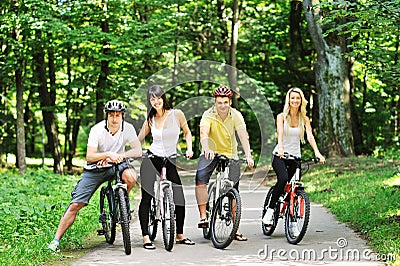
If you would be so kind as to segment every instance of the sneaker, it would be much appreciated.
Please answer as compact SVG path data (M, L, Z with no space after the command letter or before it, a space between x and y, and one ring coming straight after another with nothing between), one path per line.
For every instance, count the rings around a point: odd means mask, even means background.
M300 234L300 231L299 231L297 222L291 222L290 225L290 230L292 234L296 237Z
M59 241L58 241L55 239L53 239L51 243L48 245L48 249L49 249L54 252L60 252L59 245Z
M274 215L274 209L270 208L268 208L264 215L264 216L262 220L263 224L268 225L273 225Z

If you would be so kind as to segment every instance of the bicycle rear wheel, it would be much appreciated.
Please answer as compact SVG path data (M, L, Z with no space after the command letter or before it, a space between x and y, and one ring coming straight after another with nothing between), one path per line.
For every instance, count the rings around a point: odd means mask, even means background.
M215 189L214 182L213 182L209 184L208 199L208 201L206 205L206 215L207 221L210 221L212 215L213 207L215 200ZM211 236L210 231L210 226L206 227L208 228L203 228L203 237L206 239L210 239Z
M163 236L163 240L165 248L168 252L172 250L175 238L175 206L173 201L173 197L171 188L167 186L163 190L164 197L163 198L163 209L164 211L162 220Z
M228 247L233 240L239 226L240 219L241 215L241 200L240 196L238 192L234 187L226 193L221 196L214 207L211 219L210 229L211 233L211 239L213 244L215 248L222 249Z
M263 234L267 236L270 236L274 232L278 222L279 216L280 209L279 211L279 209L280 205L278 201L274 210L274 215L273 224L270 226L265 225L263 222L261 222ZM273 189L274 191L274 186L270 188L266 196L263 207L262 212L261 218L263 218L270 203L272 197Z
M114 200L112 192L107 186L105 186L101 188L100 197L100 214L99 221L102 225L102 234L103 232L107 243L112 244L114 243L116 235L116 221L114 216L113 218L113 204Z
M127 197L127 192L121 188L120 187L117 191L120 213L120 222L122 231L123 241L125 251L126 255L130 255L131 253L130 229L129 222L129 216L127 203L128 195Z
M153 197L152 196L151 203L149 210L149 220L148 229L150 240L152 241L156 238L158 226L158 222L156 219L156 213L157 203L155 198Z
M310 204L309 199L307 193L303 190L297 190L295 197L293 201L293 206L291 206L292 202L290 202L286 211L285 224L285 234L288 242L292 244L296 244L300 242L303 238L307 230L310 214ZM291 209L293 209L293 215L289 214Z

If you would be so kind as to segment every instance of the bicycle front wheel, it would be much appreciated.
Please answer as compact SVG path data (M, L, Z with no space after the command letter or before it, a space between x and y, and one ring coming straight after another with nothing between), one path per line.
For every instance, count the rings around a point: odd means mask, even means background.
M156 216L157 204L156 199L153 197L152 196L151 203L149 210L149 220L148 229L150 240L152 241L156 238L158 226L158 221L156 220Z
M175 205L174 205L172 192L170 187L165 187L163 190L164 197L163 198L163 213L162 222L163 236L163 240L165 248L168 252L172 250L175 238Z
M303 190L297 190L294 198L293 202L290 202L286 211L285 222L285 234L288 242L292 244L296 244L300 242L303 238L307 230L310 214L310 204L309 199L307 193Z
M208 197L208 201L206 205L206 215L207 221L210 221L211 215L212 217L213 206L215 202L215 189L214 182L211 182L209 186ZM209 240L211 236L210 231L210 226L203 228L203 236L204 238Z
M131 253L130 229L129 222L129 216L127 202L128 197L126 191L120 188L117 191L118 196L119 200L118 199L119 204L120 214L120 222L122 231L123 241L125 251L126 255L130 255Z
M278 222L279 216L279 211L280 213L279 207L280 205L278 200L278 202L274 210L274 215L273 224L268 226L261 222L263 234L267 236L270 236L274 232ZM262 211L262 215L261 218L263 218L269 205L271 200L274 187L271 187L268 192L265 199L264 204Z
M239 226L240 219L241 215L241 200L240 196L238 192L234 187L226 193L221 196L214 207L213 212L211 219L210 229L211 233L211 239L213 244L215 248L222 249L228 247L233 240Z
M114 243L116 235L116 221L114 216L113 218L113 205L112 205L114 201L112 193L113 193L112 190L108 189L109 188L105 186L101 188L100 197L100 214L99 221L102 225L102 231L104 234L107 243L112 244Z

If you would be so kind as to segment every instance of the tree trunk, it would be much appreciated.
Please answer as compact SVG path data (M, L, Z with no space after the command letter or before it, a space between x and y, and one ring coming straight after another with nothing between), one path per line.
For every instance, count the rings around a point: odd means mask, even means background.
M232 97L232 106L238 109L238 98L240 94L239 88L237 86L237 82L236 55L238 39L238 35L240 23L239 17L240 15L240 10L238 0L233 0L232 12L233 14L232 18L231 31L231 42L229 56L229 64L233 67L228 71L229 79L229 84L231 88L235 93L234 97Z
M301 28L302 16L302 1L291 1L291 6L289 18L289 22L290 26L289 30L290 44L290 54L287 56L286 63L288 69L288 73L299 83L306 83L311 85L315 85L315 74L314 70L310 68L310 64L309 61L304 59L308 52L304 49L303 45Z
M96 86L96 122L99 122L104 119L104 103L106 96L105 91L107 88L107 81L109 73L109 61L107 60L102 60L101 63L101 67L100 72ZM103 32L108 33L109 29L108 22L104 21L102 22L101 23L101 27ZM107 54L110 52L110 48L108 48L109 43L105 42L103 44L103 54Z
M48 140L48 145L52 152L54 162L53 171L56 173L63 173L62 156L59 143L58 132L56 121L54 113L54 105L55 99L51 99L51 95L55 95L55 93L52 94L47 88L46 70L44 49L37 47L36 52L34 55L35 67L35 71L38 78L39 86L40 104L42 109L42 113L47 136ZM36 33L36 40L40 42L42 33L39 29Z
M303 8L312 40L318 55L315 67L316 83L316 87L318 95L319 111L319 120L320 144L321 152L329 156L346 156L354 154L354 149L351 120L349 72L350 65L343 55L345 51L345 43L340 36L330 36L324 37L322 28L318 21L320 18L319 10L313 7L319 2L316 0L303 0Z
M17 152L17 163L19 170L21 174L25 173L27 169L26 160L25 134L24 117L24 110L23 93L24 89L23 84L23 72L22 70L25 63L23 59L18 59L17 69L15 71L15 78L17 94ZM20 39L19 38L18 33L15 33L16 40Z

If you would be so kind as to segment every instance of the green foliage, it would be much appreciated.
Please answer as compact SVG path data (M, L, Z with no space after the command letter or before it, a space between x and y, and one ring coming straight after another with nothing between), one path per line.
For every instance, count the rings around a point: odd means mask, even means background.
M0 154L15 153L17 130L12 122L16 117L16 90L15 71L21 68L23 77L26 133L27 143L35 143L27 148L27 155L41 155L41 138L42 110L39 99L37 69L33 64L35 53L39 50L44 52L47 68L50 61L50 54L54 55L56 103L51 110L55 112L60 140L72 140L71 133L66 131L68 123L80 128L78 140L72 153L84 154L86 142L84 134L95 121L96 103L111 98L118 98L130 103L137 88L153 74L176 63L200 59L228 63L229 59L232 10L232 1L195 1L179 0L129 1L125 0L91 1L74 0L53 2L34 0L0 2L0 21L0 96ZM384 150L393 145L399 147L399 95L398 78L400 71L399 62L399 6L397 0L361 1L322 1L323 20L325 33L335 35L340 34L345 35L349 59L354 60L352 102L355 111L351 115L362 137L357 144L357 152L371 154L377 149ZM290 87L295 86L302 88L308 98L316 93L315 81L303 77L302 73L308 73L312 77L316 57L304 18L299 25L302 50L301 58L293 58L292 49L295 45L290 38L290 1L281 0L271 2L257 1L240 1L240 25L236 56L237 68L251 77L268 100L275 117L282 109L285 91ZM211 86L194 83L177 85L170 93L172 103L178 104L192 97L209 94ZM259 130L250 109L258 107L239 102L239 106L248 119L248 129L252 132ZM144 116L135 108L144 104L145 99L139 99L132 107L131 120L138 130ZM250 134L250 142L258 153L259 134ZM309 114L316 126L318 102L314 101L313 108ZM197 131L198 121L189 121L192 132ZM69 153L70 146L62 142L61 150ZM99 85L99 80L107 72L105 84ZM300 73L294 73L294 68L300 68ZM324 128L315 128L316 132L321 132ZM107 70L101 68L107 63ZM96 94L104 94L99 99ZM50 87L49 74L47 82Z
M387 158L379 159L371 157L365 157L357 158L353 157L344 160L328 161L326 167L318 167L303 178L307 185L307 191L312 201L323 203L341 222L345 222L351 226L354 230L363 234L368 240L370 246L379 253L385 255L394 254L398 260L393 264L399 265L400 261L400 201L398 200L400 196L400 165L398 160L395 161ZM397 160L399 155L397 151Z
M396 113L399 107L399 92L398 79L400 71L399 56L399 37L400 9L398 0L391 0L375 1L324 1L320 6L324 11L325 16L322 22L327 29L326 34L335 34L345 36L347 40L348 53L344 56L351 57L354 62L355 87L354 92L354 105L362 130L363 143L356 147L359 153L371 153L375 147L387 148L393 145L400 147L398 132L399 117Z
M60 256L51 254L46 248L48 243L53 239L59 220L69 204L70 198L70 194L79 177L75 176L66 176L56 175L48 171L39 169L28 171L25 175L20 175L15 171L4 172L0 174L0 196L2 200L0 204L0 239L2 239L0 246L0 265L39 265L50 259L56 259ZM61 242L61 248L68 249L76 249L83 246L83 240L99 226L98 220L98 195L97 192L90 204L79 213L74 224L66 233Z

